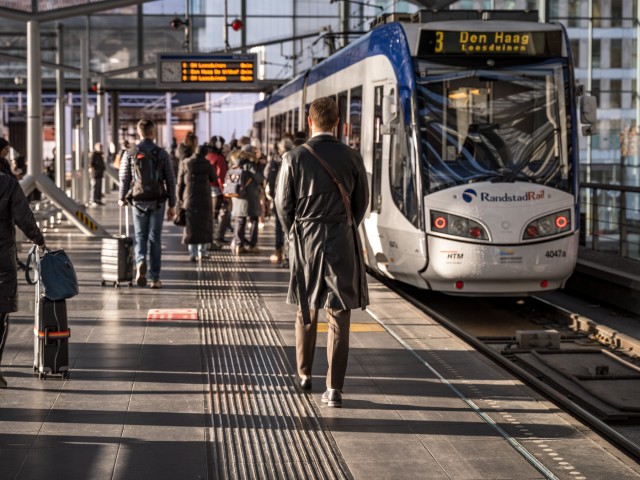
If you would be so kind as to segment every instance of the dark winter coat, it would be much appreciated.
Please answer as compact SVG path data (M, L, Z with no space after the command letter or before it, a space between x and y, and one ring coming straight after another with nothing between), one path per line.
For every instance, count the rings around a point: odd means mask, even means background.
M247 185L247 198L243 199L237 198L232 198L232 215L236 217L258 217L261 215L260 194L260 186L264 180L263 169L256 163L250 160L256 158L246 152L239 151L230 156L230 169L238 165L247 172L251 178L251 182Z
M9 175L0 173L0 313L16 312L18 307L17 288L17 271L16 258L15 225L19 227L32 242L38 245L44 245L44 238L37 225L27 200L17 180Z
M97 179L103 178L105 170L105 163L103 153L98 151L94 151L91 156L90 165L92 178Z
M276 179L281 166L281 157L275 154L271 156L264 169L264 174L266 181L266 185L268 194L270 198L274 198L275 194L276 184Z
M204 156L197 154L180 162L177 183L177 191L178 207L186 209L186 224L183 235L182 244L203 244L212 242L213 233L212 226L213 220L211 192L211 182L215 182L217 178L213 167Z
M4 173L11 176L15 178L15 175L12 170L11 165L8 159L4 158L0 158L0 173Z
M289 240L291 277L287 302L314 309L326 307L343 310L366 307L368 303L368 293L363 255L357 231L357 227L364 218L369 199L367 178L362 159L359 153L330 135L318 135L307 142L333 168L349 194L354 222L349 228L343 201L338 188L322 165L303 147L297 147L283 155L282 164L277 178L275 202L278 215Z

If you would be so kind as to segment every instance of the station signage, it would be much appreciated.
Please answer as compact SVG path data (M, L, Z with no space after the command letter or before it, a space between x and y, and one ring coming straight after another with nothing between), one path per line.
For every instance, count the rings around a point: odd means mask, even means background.
M255 88L256 80L256 55L252 54L162 54L158 56L157 75L157 86L169 89L234 90L250 90Z
M560 31L507 31L503 30L483 31L423 30L420 35L419 50L419 55L432 55L436 56L449 55L474 55L478 56L487 55L499 56L503 55L528 56L561 56L562 37Z

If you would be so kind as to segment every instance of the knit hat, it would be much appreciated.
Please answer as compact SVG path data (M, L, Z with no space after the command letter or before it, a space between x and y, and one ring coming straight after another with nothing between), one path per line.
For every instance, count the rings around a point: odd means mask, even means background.
M213 147L218 148L216 149L221 150L224 145L225 141L225 139L221 136L216 135L211 137L210 141L210 145Z

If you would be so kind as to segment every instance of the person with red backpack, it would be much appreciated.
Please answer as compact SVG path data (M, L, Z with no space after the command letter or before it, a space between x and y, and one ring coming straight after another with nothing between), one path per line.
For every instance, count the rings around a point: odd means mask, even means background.
M230 213L229 202L224 196L224 184L228 168L226 159L223 153L224 138L220 136L212 136L208 145L208 152L206 157L213 167L217 176L217 180L211 183L211 191L213 214L213 219L215 226L211 246L211 250L220 250L225 242L224 237L225 231L230 225Z
M141 119L136 126L141 141L125 155L121 162L119 174L120 183L119 204L122 208L132 204L135 241L136 284L143 288L147 283L147 252L149 248L149 288L161 288L162 284L159 277L161 268L161 236L166 203L168 198L167 220L172 220L175 214L176 196L176 178L171 159L166 151L155 144L156 124L152 120Z

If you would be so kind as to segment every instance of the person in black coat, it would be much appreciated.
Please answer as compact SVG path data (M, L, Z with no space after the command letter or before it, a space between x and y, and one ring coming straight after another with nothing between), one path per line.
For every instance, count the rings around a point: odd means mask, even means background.
M17 311L18 307L17 286L17 267L16 260L17 250L15 238L15 226L17 225L33 243L43 248L45 247L45 240L37 225L27 199L18 182L15 178L4 173L0 173L0 361L1 361L9 326L9 313ZM7 388L7 382L0 374L0 388Z
M362 158L359 152L340 142L332 133L339 121L338 108L333 98L325 97L314 100L310 107L308 121L313 137L307 143L284 154L276 185L275 203L279 218L289 239L291 277L287 302L299 305L295 329L297 366L301 389L311 389L311 373L317 333L317 312L324 307L329 327L327 342L328 368L325 391L321 400L332 407L340 407L348 357L351 308L365 308L368 303L368 291L363 254L357 229L364 217L369 199L368 181ZM320 160L304 147L310 147L335 172L330 174ZM338 187L333 180L333 174L343 185L348 202L344 200Z
M91 188L90 193L90 205L94 206L97 205L105 205L102 201L103 192L102 191L102 186L104 174L106 167L104 158L104 154L102 150L102 144L98 142L94 145L94 149L90 161L90 172L91 176L90 183Z
M4 173L11 176L16 177L12 170L10 162L7 157L9 153L11 147L9 142L4 138L0 138L0 173Z
M195 262L197 257L201 258L206 257L206 249L212 238L213 232L213 211L211 197L211 183L217 181L217 177L212 165L206 157L208 150L206 145L196 147L196 153L180 162L177 183L177 201L178 209L182 208L186 210L186 223L183 234L182 243L188 245L189 251L189 260Z
M274 150L265 168L264 173L266 180L266 194L268 199L272 201L275 196L276 184L276 180L281 164L281 156L293 148L293 142L288 138L284 138L274 146ZM282 225L278 218L277 211L274 204L273 210L275 215L275 249L270 258L270 262L281 264L285 257L284 247L285 241Z

